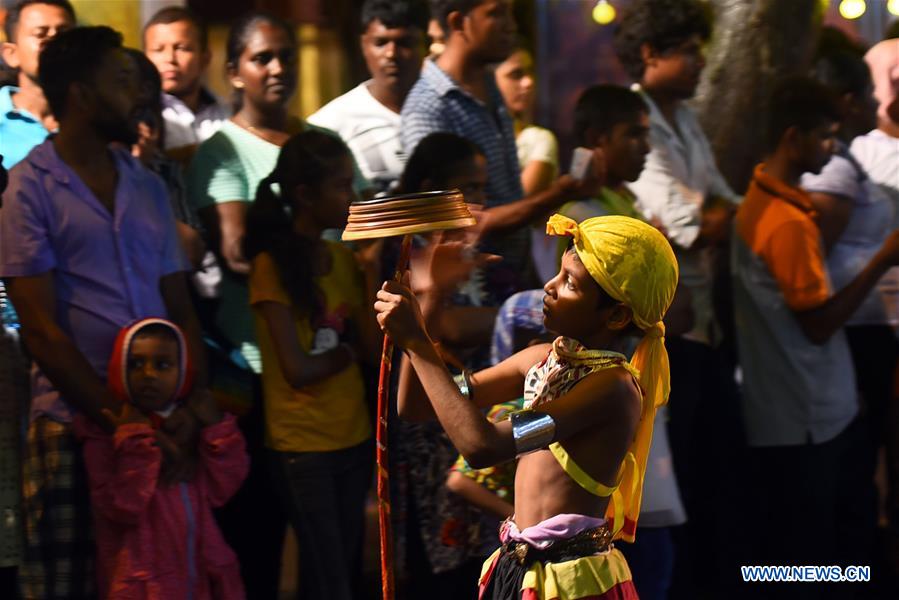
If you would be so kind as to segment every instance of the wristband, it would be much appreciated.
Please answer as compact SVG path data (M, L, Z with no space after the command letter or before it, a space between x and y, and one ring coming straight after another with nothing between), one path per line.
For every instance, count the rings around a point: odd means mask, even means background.
M466 400L471 401L473 400L473 386L471 380L471 370L463 369L462 373L454 377L454 381L458 387L461 394Z

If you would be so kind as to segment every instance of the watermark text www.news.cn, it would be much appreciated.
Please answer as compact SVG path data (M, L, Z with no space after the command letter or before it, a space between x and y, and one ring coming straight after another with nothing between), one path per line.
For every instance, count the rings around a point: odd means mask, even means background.
M741 566L741 574L744 582L870 582L870 566L848 566L844 567L834 566L807 565L803 566Z

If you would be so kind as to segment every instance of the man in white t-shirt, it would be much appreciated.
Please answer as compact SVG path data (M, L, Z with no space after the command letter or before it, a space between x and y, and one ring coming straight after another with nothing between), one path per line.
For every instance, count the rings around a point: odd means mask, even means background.
M402 172L405 162L400 136L400 111L407 94L418 78L425 53L425 37L429 15L427 6L423 0L367 0L362 9L363 33L360 40L363 55L372 78L333 100L308 118L309 123L336 131L350 148L363 174L379 192L389 191Z
M877 44L868 51L865 58L871 72L875 98L878 103L877 116L877 128L864 135L854 139L851 146L852 155L857 159L869 177L897 202L899 202L899 39L888 39Z
M230 110L202 85L202 80L211 58L205 26L194 13L183 7L171 6L160 10L150 18L143 30L144 52L160 72L163 90L164 146L170 155L179 159L188 159L199 144L213 135L230 115Z
M865 60L870 70L875 100L877 101L877 127L866 134L854 138L850 147L850 152L872 182L892 200L893 206L899 206L899 39L885 39L872 47L865 55ZM885 439L887 460L887 489L885 510L889 524L883 537L887 565L892 575L899 574L899 437L896 430L898 426L896 418L886 418ZM896 229L899 225L899 211L895 212L893 222L887 225L889 229ZM885 287L882 279L879 286Z

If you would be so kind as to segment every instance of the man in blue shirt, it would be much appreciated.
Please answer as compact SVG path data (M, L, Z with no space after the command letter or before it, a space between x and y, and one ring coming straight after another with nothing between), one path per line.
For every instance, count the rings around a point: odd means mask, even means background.
M75 26L76 18L72 5L66 0L20 0L9 12L4 26L7 42L2 44L2 58L7 65L17 71L18 86L7 86L0 89L0 151L4 168L10 169L30 152L33 147L44 141L49 133L57 128L57 123L44 96L38 77L38 57L45 44L59 33Z
M490 65L503 61L514 48L516 27L510 0L484 0L478 3L451 0L434 4L434 16L440 21L446 35L446 50L435 60L426 62L421 75L406 99L402 110L403 128L402 136L406 154L410 155L419 141L428 134L437 131L448 131L469 139L480 146L487 158L489 176L487 188L488 204L504 204L523 197L516 149L513 123L495 83ZM463 5L477 4L466 11Z
M432 16L440 22L446 37L446 49L437 59L426 61L421 75L405 100L402 111L402 140L405 155L410 156L421 139L435 131L447 131L468 139L483 149L488 164L487 209L479 218L484 235L490 236L486 249L501 254L504 259L501 269L513 273L512 281L507 275L493 279L489 303L500 302L523 286L522 275L529 257L527 225L549 213L573 197L589 195L585 187L596 186L596 180L590 177L580 185L568 176L563 176L546 191L525 198L521 184L513 123L496 85L491 66L504 60L514 50L516 29L511 0L433 0Z
M113 142L130 146L138 137L132 118L139 96L136 64L121 46L121 35L106 27L90 27L61 32L41 53L40 68L45 94L60 122L59 133L38 146L12 170L0 213L0 276L7 280L10 297L20 310L22 339L33 360L29 430L22 462L25 532L24 560L19 571L23 599L89 598L94 588L89 500L79 445L70 422L79 413L110 432L115 428L103 410L118 410L104 383L105 368L118 330L134 320L151 316L167 317L184 330L196 368L194 394L205 391L205 362L198 322L189 300L184 273L190 268L181 251L166 190L161 180ZM179 407L166 419L155 438L166 454L169 476L185 475L185 452L198 429L188 406ZM164 432L179 428L180 445Z

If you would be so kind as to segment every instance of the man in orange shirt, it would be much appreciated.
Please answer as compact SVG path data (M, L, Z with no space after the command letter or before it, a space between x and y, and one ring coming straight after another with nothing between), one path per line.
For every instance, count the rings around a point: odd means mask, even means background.
M833 291L825 265L824 249L811 200L798 186L802 172L819 173L833 151L839 111L827 88L805 78L790 78L779 83L769 105L769 153L764 163L757 166L748 191L736 215L732 262L738 345L743 371L743 413L755 474L751 484L760 491L757 504L762 522L778 523L778 544L763 540L757 564L842 564L862 548L852 548L852 528L857 528L852 504L862 496L852 481L852 454L864 440L857 422L858 400L852 360L842 327L886 270L899 262L899 233L894 232L864 270L845 288ZM794 598L799 591L780 584L770 591ZM818 591L806 584L801 590L815 598Z

